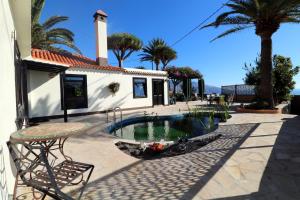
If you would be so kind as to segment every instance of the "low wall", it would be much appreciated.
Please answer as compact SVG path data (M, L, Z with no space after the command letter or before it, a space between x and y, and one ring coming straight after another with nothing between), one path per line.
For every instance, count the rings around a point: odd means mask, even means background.
M249 103L253 102L254 98L255 100L255 95L236 95L234 98L234 102L239 103Z
M291 101L291 114L295 114L300 115L300 95L295 95Z

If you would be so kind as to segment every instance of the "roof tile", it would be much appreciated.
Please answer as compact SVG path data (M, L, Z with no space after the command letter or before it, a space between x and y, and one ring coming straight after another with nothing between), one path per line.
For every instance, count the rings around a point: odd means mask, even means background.
M68 53L63 53L51 52L46 50L36 49L32 49L32 57L33 59L37 59L44 60L51 63L52 62L55 64L62 64L69 65L70 68L79 68L94 69L98 70L117 71L126 71L122 68L110 66L99 66L96 62L96 61L81 55L74 54Z

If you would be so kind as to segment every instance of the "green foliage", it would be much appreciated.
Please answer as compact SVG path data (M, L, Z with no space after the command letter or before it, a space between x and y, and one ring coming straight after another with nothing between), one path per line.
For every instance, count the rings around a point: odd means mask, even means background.
M248 66L245 62L244 70L246 71L246 77L244 79L245 84L250 85L254 85L258 86L260 83L260 71L261 65L260 58L256 58L253 65L250 63Z
M168 67L164 70L168 72L168 74L169 78L173 79L183 79L188 78L195 79L193 78L202 79L203 77L203 76L198 70L194 70L190 67L179 67L171 66L173 67Z
M185 99L186 99L184 94L182 93L175 93L176 102L177 101L185 101Z
M140 50L142 47L142 42L140 39L133 35L128 33L115 33L117 34L112 34L112 35L108 37L108 49L112 51L116 57L119 63L119 67L122 67L122 63L134 52Z
M177 52L168 45L163 39L157 38L152 40L151 40L148 45L142 48L143 53L141 55L140 53L141 59L139 60L144 61L148 61L153 62L156 66L156 70L159 70L159 66L162 62L162 71L173 59L174 61L177 57Z
M273 90L274 98L277 103L279 103L283 101L289 100L290 98L291 91L295 88L295 84L296 84L292 77L296 76L299 72L299 67L293 67L293 65L290 58L279 55L275 55L273 58L273 68L272 72L273 78ZM244 80L246 84L258 86L260 82L261 78L260 77L260 60L261 59L257 58L253 67L250 63L250 67L245 67L246 72L247 70L246 77ZM266 108L266 102L262 100L257 102L251 107L253 107Z
M75 46L74 41L74 34L69 30L65 28L57 28L56 26L57 24L68 20L68 17L64 16L53 16L47 19L44 23L40 23L41 14L45 4L45 0L32 0L31 23L32 21L32 48L42 49L47 50L59 52L67 52L67 50L61 48L61 46L66 46L81 54L81 51Z
M201 28L211 27L228 26L233 26L232 28L226 31L212 40L213 41L231 34L236 33L249 28L255 28L255 32L261 39L261 70L260 68L261 75L260 84L257 91L257 95L268 102L270 108L274 107L272 81L272 75L271 71L272 67L272 35L279 29L281 24L286 23L300 23L300 0L231 0L226 3L227 11L218 16L215 21Z
M256 31L256 34L261 36L267 33L271 35L278 30L281 23L300 23L300 0L278 0L274 1L270 0L233 0L225 4L225 5L229 10L221 14L217 17L215 21L203 27L203 28L210 27L218 27L222 25L226 26L230 25L235 26L213 39L213 41L220 38L224 37L230 34L238 32L248 28L255 27Z
M273 67L274 93L275 99L279 102L290 100L290 96L291 92L295 87L296 82L292 78L297 75L299 72L299 67L294 68L290 58L287 58L279 55L275 55L273 59L273 63L274 69Z
M168 72L168 76L169 78L172 82L174 87L173 90L174 95L176 92L176 87L184 80L182 79L191 78L203 79L203 75L197 70L194 70L190 67L177 67L173 66L171 67L164 68L166 69L164 70ZM178 100L181 101L181 98ZM204 80L203 83L204 85Z
M177 52L175 50L168 46L164 46L166 47L163 47L161 51L162 51L161 56L161 60L162 66L163 64L162 70L165 70L166 66L173 60L177 59Z
M222 106L212 107L207 108L205 107L197 107L192 109L188 109L188 114L186 115L196 118L201 119L204 117L208 117L209 123L214 122L215 118L219 118L221 122L226 122L229 118L230 120L231 116L229 112L229 106L226 104Z

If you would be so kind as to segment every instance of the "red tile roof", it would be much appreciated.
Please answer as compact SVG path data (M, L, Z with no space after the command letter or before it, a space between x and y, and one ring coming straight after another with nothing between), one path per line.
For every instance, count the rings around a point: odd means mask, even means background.
M78 68L96 69L98 70L119 71L124 71L124 69L118 67L108 66L101 66L97 65L96 61L81 55L68 53L61 53L53 52L45 50L37 49L32 49L31 55L32 54L32 59L37 59L49 62L55 64L59 64L68 65L69 67Z

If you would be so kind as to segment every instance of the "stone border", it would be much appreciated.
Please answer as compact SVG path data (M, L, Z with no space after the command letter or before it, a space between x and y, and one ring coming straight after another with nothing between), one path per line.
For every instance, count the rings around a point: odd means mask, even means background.
M267 109L262 109L258 110L254 109L241 108L239 107L235 110L239 113L249 113L264 114L282 114L282 109L277 108L273 110Z

